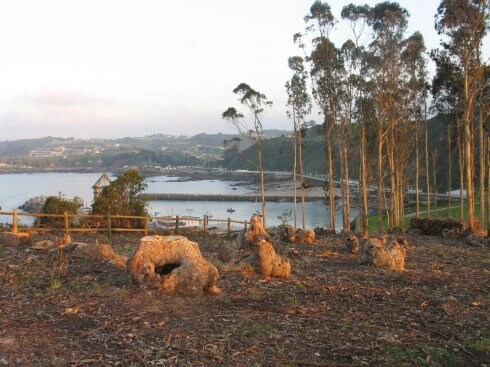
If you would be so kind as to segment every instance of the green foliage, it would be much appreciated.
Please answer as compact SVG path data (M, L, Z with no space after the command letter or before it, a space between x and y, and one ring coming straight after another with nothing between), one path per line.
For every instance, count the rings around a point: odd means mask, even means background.
M44 214L56 214L63 215L65 212L72 215L76 214L78 210L83 204L83 199L76 197L70 200L59 196L51 196L47 198L41 212ZM39 224L43 225L58 226L64 226L64 218L40 217L39 220ZM74 220L70 219L70 223Z
M286 209L282 211L281 215L277 216L277 218L281 221L281 225L285 226L289 225L292 218L292 209Z
M136 216L147 216L146 202L139 196L147 187L144 177L135 169L131 169L122 174L108 186L104 187L102 191L97 197L92 205L92 210L94 214L111 215ZM122 220L114 222L115 226L120 226L129 227L133 225L131 220Z

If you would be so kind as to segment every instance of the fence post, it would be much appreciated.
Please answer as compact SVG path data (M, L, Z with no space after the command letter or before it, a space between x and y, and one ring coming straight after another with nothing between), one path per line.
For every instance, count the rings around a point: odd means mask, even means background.
M247 220L245 220L244 223L244 232L248 231L247 230Z
M107 217L108 225L108 235L110 239L112 239L112 235L111 220L111 216L109 213Z
M147 215L145 219L145 233L144 231L145 237L148 236L148 230L149 220L149 216Z
M65 234L68 235L69 233L69 225L68 214L65 210L64 215L64 224Z
M205 215L203 217L203 225L204 237L206 237L207 227L207 221L208 217Z
M179 217L180 216L176 215L176 226L175 224L176 233L180 232L179 231Z
M17 209L14 209L13 212L13 223L12 227L13 233L17 233L18 222Z
M227 227L228 239L231 239L231 222L230 218L228 218L227 223Z

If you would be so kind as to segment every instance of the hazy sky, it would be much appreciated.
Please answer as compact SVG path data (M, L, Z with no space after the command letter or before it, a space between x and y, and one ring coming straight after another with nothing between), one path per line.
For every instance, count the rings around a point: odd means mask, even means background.
M202 132L233 132L228 123L220 118L226 107L239 105L232 91L241 81L266 94L275 104L264 120L265 128L290 129L291 123L285 116L286 95L284 85L290 76L287 64L287 57L301 53L292 42L292 34L305 30L303 20L313 0L187 0L181 1L159 0L13 0L0 3L0 140L50 136L100 137L109 138L146 135L156 133L193 135ZM434 16L440 0L403 0L399 3L411 13L408 35L419 29L424 34L428 48L437 47L439 40L433 28ZM330 0L334 15L340 19L340 9L349 2L373 5L380 1ZM350 34L340 21L334 36L340 45ZM486 43L485 57L490 54Z

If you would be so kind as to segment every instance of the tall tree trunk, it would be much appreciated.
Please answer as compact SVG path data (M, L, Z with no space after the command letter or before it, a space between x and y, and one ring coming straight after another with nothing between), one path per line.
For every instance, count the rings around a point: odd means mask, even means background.
M451 127L451 123L449 123L448 126L447 140L448 142L448 216L452 215L451 214L452 206L451 192L452 188L452 146Z
M377 180L378 180L377 184L378 208L378 224L377 226L378 230L378 234L383 232L382 224L383 220L383 187L382 183L383 175L382 168L383 170L383 164L382 160L383 156L383 133L382 129L383 125L381 121L378 124L378 175Z
M471 126L472 122L472 114L470 90L469 91L470 77L468 67L467 63L465 66L465 107L464 130L464 140L465 160L466 168L465 166L467 191L468 217L467 215L469 230L471 231L474 227L474 221L475 217L474 208L474 198L473 167L472 142Z
M366 132L364 119L362 116L362 110L361 115L362 120L361 125L361 177L360 175L361 182L361 186L360 191L362 191L362 207L361 211L362 215L362 227L363 235L368 235L368 195L367 178L366 155Z
M479 105L480 103L479 114L479 131L480 153L479 157L480 171L480 222L482 226L485 222L485 141L483 129L483 110L482 93L480 93L480 98Z
M419 175L420 169L419 148L419 132L420 132L418 120L416 123L415 140L416 165L416 178L415 182L416 198L416 216L420 218L420 206L419 187Z
M470 232L473 229L475 216L474 211L474 205L473 174L472 165L471 142L471 136L470 127L467 120L465 123L464 134L465 166L467 191L468 221L469 228Z
M434 194L435 214L435 218L439 217L438 216L437 197L437 190L436 171L436 150L434 149L432 153L433 179L434 190Z
M342 210L343 230L350 230L350 211L349 204L350 198L349 191L349 187L348 162L348 149L346 141L344 132L342 132L340 141L341 147L341 176L342 180L341 184L342 190ZM345 130L345 126L341 128Z
M259 165L261 181L261 191L262 207L262 211L263 227L266 228L266 222L267 214L266 207L265 190L265 186L264 169L263 165L262 148L261 139L258 141L259 147L258 151Z
M391 191L390 196L390 212L388 216L388 229L396 225L397 217L396 205L397 191L397 182L395 162L395 135L394 133L395 127L393 124L390 129L390 141L387 142L389 161L390 173L391 177L390 182Z
M302 140L302 136L301 125L298 130L298 135L299 139L298 139L299 161L300 174L301 184L301 191L302 213L302 224L303 230L305 227L306 216L305 209L305 189L306 191L305 184L303 166L302 145L303 144Z
M296 121L294 121L294 130L295 134L294 147L294 152L293 173L293 177L294 191L293 195L294 195L293 209L294 211L293 216L294 226L296 229L297 223L297 153L298 137L298 133L296 125Z
M345 171L345 161L343 143L343 137L339 137L340 142L339 143L340 148L341 168L341 194L342 216L342 227L344 231L348 229L346 225L346 192Z
M465 173L464 168L464 161L465 163L464 157L465 153L464 152L462 139L464 138L459 133L458 138L458 145L459 159L460 181L460 219L464 219L464 177Z
M351 220L350 211L350 196L349 175L349 164L348 147L346 144L344 148L345 150L345 169L346 189L346 215L347 227L350 231L350 224Z
M487 176L487 237L490 238L490 134L487 133L487 147L486 145L487 153L487 157L486 161L487 169L486 168Z
M335 198L333 168L332 146L331 137L331 127L327 127L327 147L328 161L329 183L329 204L330 226L330 230L335 230Z
M430 189L430 184L429 163L429 158L428 137L428 129L427 108L427 102L425 102L425 160L426 170L427 202L427 215L429 219L431 217L430 204L431 206Z

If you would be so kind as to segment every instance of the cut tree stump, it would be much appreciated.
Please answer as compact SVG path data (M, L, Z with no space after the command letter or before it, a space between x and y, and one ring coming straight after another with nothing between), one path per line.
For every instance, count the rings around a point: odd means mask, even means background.
M127 258L114 252L112 247L108 244L99 244L98 242L94 243L71 242L67 244L66 243L65 248L73 249L73 253L91 257L98 260L107 261L117 267L122 268L126 268Z
M353 233L348 231L344 233L345 237L345 244L349 252L353 254L358 254L359 252L359 240L357 236Z
M280 228L280 237L283 241L292 243L297 244L315 244L316 238L315 231L306 229L299 228L295 229L294 227L286 226Z
M284 278L288 278L291 272L291 268L289 260L283 258L276 253L271 243L264 240L262 240L256 244L252 255L243 260L243 262L252 266L257 273L261 274L265 278L275 277Z
M176 293L193 295L205 292L216 294L220 292L216 285L219 275L217 268L203 257L197 243L193 242L182 236L148 236L141 239L140 243L127 263L127 270L138 284L147 284L165 293Z
M262 240L270 241L270 237L266 230L264 229L261 216L257 215L253 215L250 220L250 225L249 230L242 236L244 237L238 236L238 244L240 248L250 247L258 243Z
M406 250L404 246L400 245L396 239L392 238L380 237L382 238L365 238L361 244L360 251L360 260L361 264L366 264L389 269L403 270L405 267Z
M451 217L443 218L434 218L436 219L414 217L410 222L410 229L420 231L423 235L440 236L448 235L450 232L451 236L457 236L462 235L467 232L467 225L465 221L461 220L457 220Z

